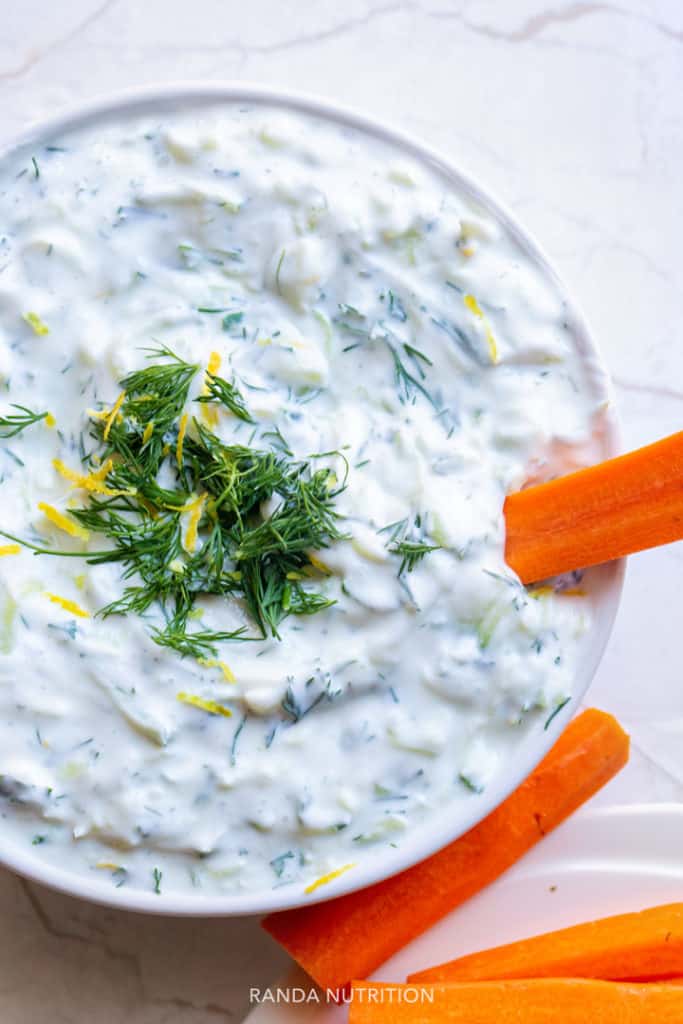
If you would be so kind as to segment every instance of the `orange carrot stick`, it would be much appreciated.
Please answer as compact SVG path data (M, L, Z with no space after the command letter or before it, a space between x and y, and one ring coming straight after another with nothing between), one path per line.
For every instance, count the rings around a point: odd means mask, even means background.
M535 582L560 573L601 563L648 548L683 538L683 436L682 432L628 454L508 496L504 508L506 524L506 561L525 583Z
M323 988L342 991L352 979L365 977L402 947L500 875L539 840L587 800L622 768L628 759L629 739L615 719L600 710L589 709L573 720L547 756L525 782L492 813L468 833L418 865L369 888L325 903L269 915L262 925Z
M623 983L578 979L534 979L451 985L424 986L354 982L350 1006L349 1024L681 1024L683 1020L683 990L677 985Z
M636 979L640 981L661 980L683 975L683 904L676 903L592 921L469 955L411 975L408 980L412 982L467 982L523 978L558 977L587 978L607 980Z

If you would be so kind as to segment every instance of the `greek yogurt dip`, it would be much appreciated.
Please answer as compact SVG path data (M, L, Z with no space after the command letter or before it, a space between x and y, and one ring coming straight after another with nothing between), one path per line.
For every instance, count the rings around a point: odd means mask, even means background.
M4 835L73 873L163 894L198 886L208 894L292 886L309 893L451 812L505 774L521 741L570 699L590 611L576 578L525 589L503 561L505 494L586 457L604 402L581 355L558 288L502 225L432 168L368 134L304 114L226 103L199 111L123 116L8 155L0 163L0 802Z

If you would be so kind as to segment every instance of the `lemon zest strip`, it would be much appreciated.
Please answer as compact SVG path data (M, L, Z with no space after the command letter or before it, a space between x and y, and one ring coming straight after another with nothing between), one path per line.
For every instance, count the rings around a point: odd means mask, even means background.
M332 571L327 564L316 556L309 553L308 558L312 566L325 575L332 575Z
M177 699L181 702L205 711L211 714L232 717L232 711L228 708L214 701L209 700L205 700L197 696L182 691L177 694Z
M202 403L202 416L207 425L214 426L218 423L218 410L213 406L207 403ZM220 354L213 350L210 354L207 366L207 375L216 375L220 368L222 360ZM208 395L208 381L205 379L204 385L202 391L202 396Z
M113 461L108 459L95 471L88 474L81 474L67 466L62 460L54 459L53 465L57 472L75 486L85 489L91 492L112 496L129 495L134 494L135 490L125 489L111 489L106 486L104 481L113 468Z
M554 594L555 592L553 587L546 585L536 587L528 591L529 596L535 599L539 599Z
M50 601L58 605L67 611L81 618L90 618L90 613L75 602L50 592L46 592L46 595Z
M20 544L8 544L0 546L0 557L17 554L21 552L22 548Z
M304 889L305 894L311 894L319 888L330 883L357 865L354 863L349 863L320 877Z
M37 313L30 311L23 314L23 319L32 329L35 334L39 336L46 336L49 332L49 328L40 317Z
M496 341L490 326L486 317L475 297L470 294L466 294L463 298L464 304L475 316L483 321L486 339L492 364L496 364L499 360L499 355Z
M118 397L107 416L103 433L103 438L106 442L112 426L118 414L125 399L126 393L124 389Z
M38 505L39 510L43 512L49 521L72 536L78 538L85 540L89 540L89 532L77 523L68 518L52 506L41 501Z
M199 663L203 666L209 668L220 668L225 681L231 683L236 683L236 677L226 662L216 659L199 659Z
M188 413L184 412L180 420L178 434L176 445L176 461L179 469L182 468L183 452L184 441L187 429L188 421Z
M193 553L196 549L198 537L198 527L207 497L205 492L184 508L189 514L189 518L185 535L183 546L188 553Z

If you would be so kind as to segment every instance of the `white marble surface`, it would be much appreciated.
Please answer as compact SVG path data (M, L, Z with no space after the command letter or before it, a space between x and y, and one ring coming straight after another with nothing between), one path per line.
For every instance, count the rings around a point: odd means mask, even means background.
M0 139L8 138L27 123L82 99L140 84L186 79L243 79L310 91L344 102L412 131L478 175L537 234L587 313L615 379L627 447L650 441L683 426L683 260L679 249L683 216L683 4L678 0L506 0L248 0L60 0L2 0L0 43ZM0 1018L4 1024L68 1024L101 1020L110 1024L200 1024L240 1018L246 1010L249 985L265 985L281 968L285 959L251 921L173 921L132 916L86 905L23 882L0 868ZM591 701L618 714L635 736L633 761L601 801L683 799L683 724L680 591L683 545L632 558L616 629L591 693Z

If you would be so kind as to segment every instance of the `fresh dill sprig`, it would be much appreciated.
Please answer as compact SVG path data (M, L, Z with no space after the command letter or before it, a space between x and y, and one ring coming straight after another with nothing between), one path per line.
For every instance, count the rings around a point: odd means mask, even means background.
M269 438L272 446L286 455L291 457L293 454L286 440L277 426L273 426L269 431L264 431L261 436L264 438Z
M406 573L412 572L425 556L431 552L440 549L441 545L428 543L424 538L423 521L421 515L416 515L409 533L407 518L387 525L377 532L382 533L389 533L389 538L386 546L390 553L402 557L397 576L401 577Z
M217 403L223 405L238 418L247 423L255 423L239 390L233 381L231 382L215 374L206 373L206 392L196 400L202 403Z
M159 645L171 648L184 657L189 656L199 660L215 653L215 647L217 643L239 640L246 640L244 626L231 632L206 630L192 632L188 632L183 628L175 629L170 625L163 629L154 629L152 636Z
M0 416L0 439L4 440L12 438L28 427L47 418L49 414L47 411L40 413L35 413L26 407L21 405L13 404L12 408L18 411L15 413L11 413L5 416Z
M402 540L394 543L389 549L392 554L400 555L402 559L398 573L400 577L406 572L411 572L429 552L440 549L440 545L432 545L419 541Z
M407 368L394 344L387 337L385 341L393 359L394 375L399 394L400 401L405 404L414 402L418 392L422 394L435 409L439 407L434 398L417 377L412 374ZM411 346L404 346L404 350L415 360L418 354L425 362L429 363L428 359ZM422 379L425 375L418 363L418 373Z
M185 657L203 658L215 654L219 643L251 639L243 627L230 631L189 627L197 616L196 601L204 595L242 601L262 636L278 636L278 625L289 615L311 615L335 603L316 589L315 578L321 578L309 554L342 538L334 501L344 487L330 468L312 468L313 460L343 455L338 452L312 454L307 461L297 461L278 430L263 433L262 439L271 438L271 449L226 444L204 424L184 414L191 383L199 370L164 347L152 351L161 361L129 374L120 382L123 391L114 407L93 416L92 435L98 444L94 453L82 456L89 469L110 466L82 507L68 512L84 529L107 538L110 544L101 551L61 552L15 538L36 553L84 557L91 564L118 563L125 586L121 596L100 610L99 615L131 614L146 615L154 606L162 612L166 624L150 628L153 640ZM245 421L253 422L236 385L209 373L207 393L200 400L219 401ZM169 469L176 481L169 486Z

